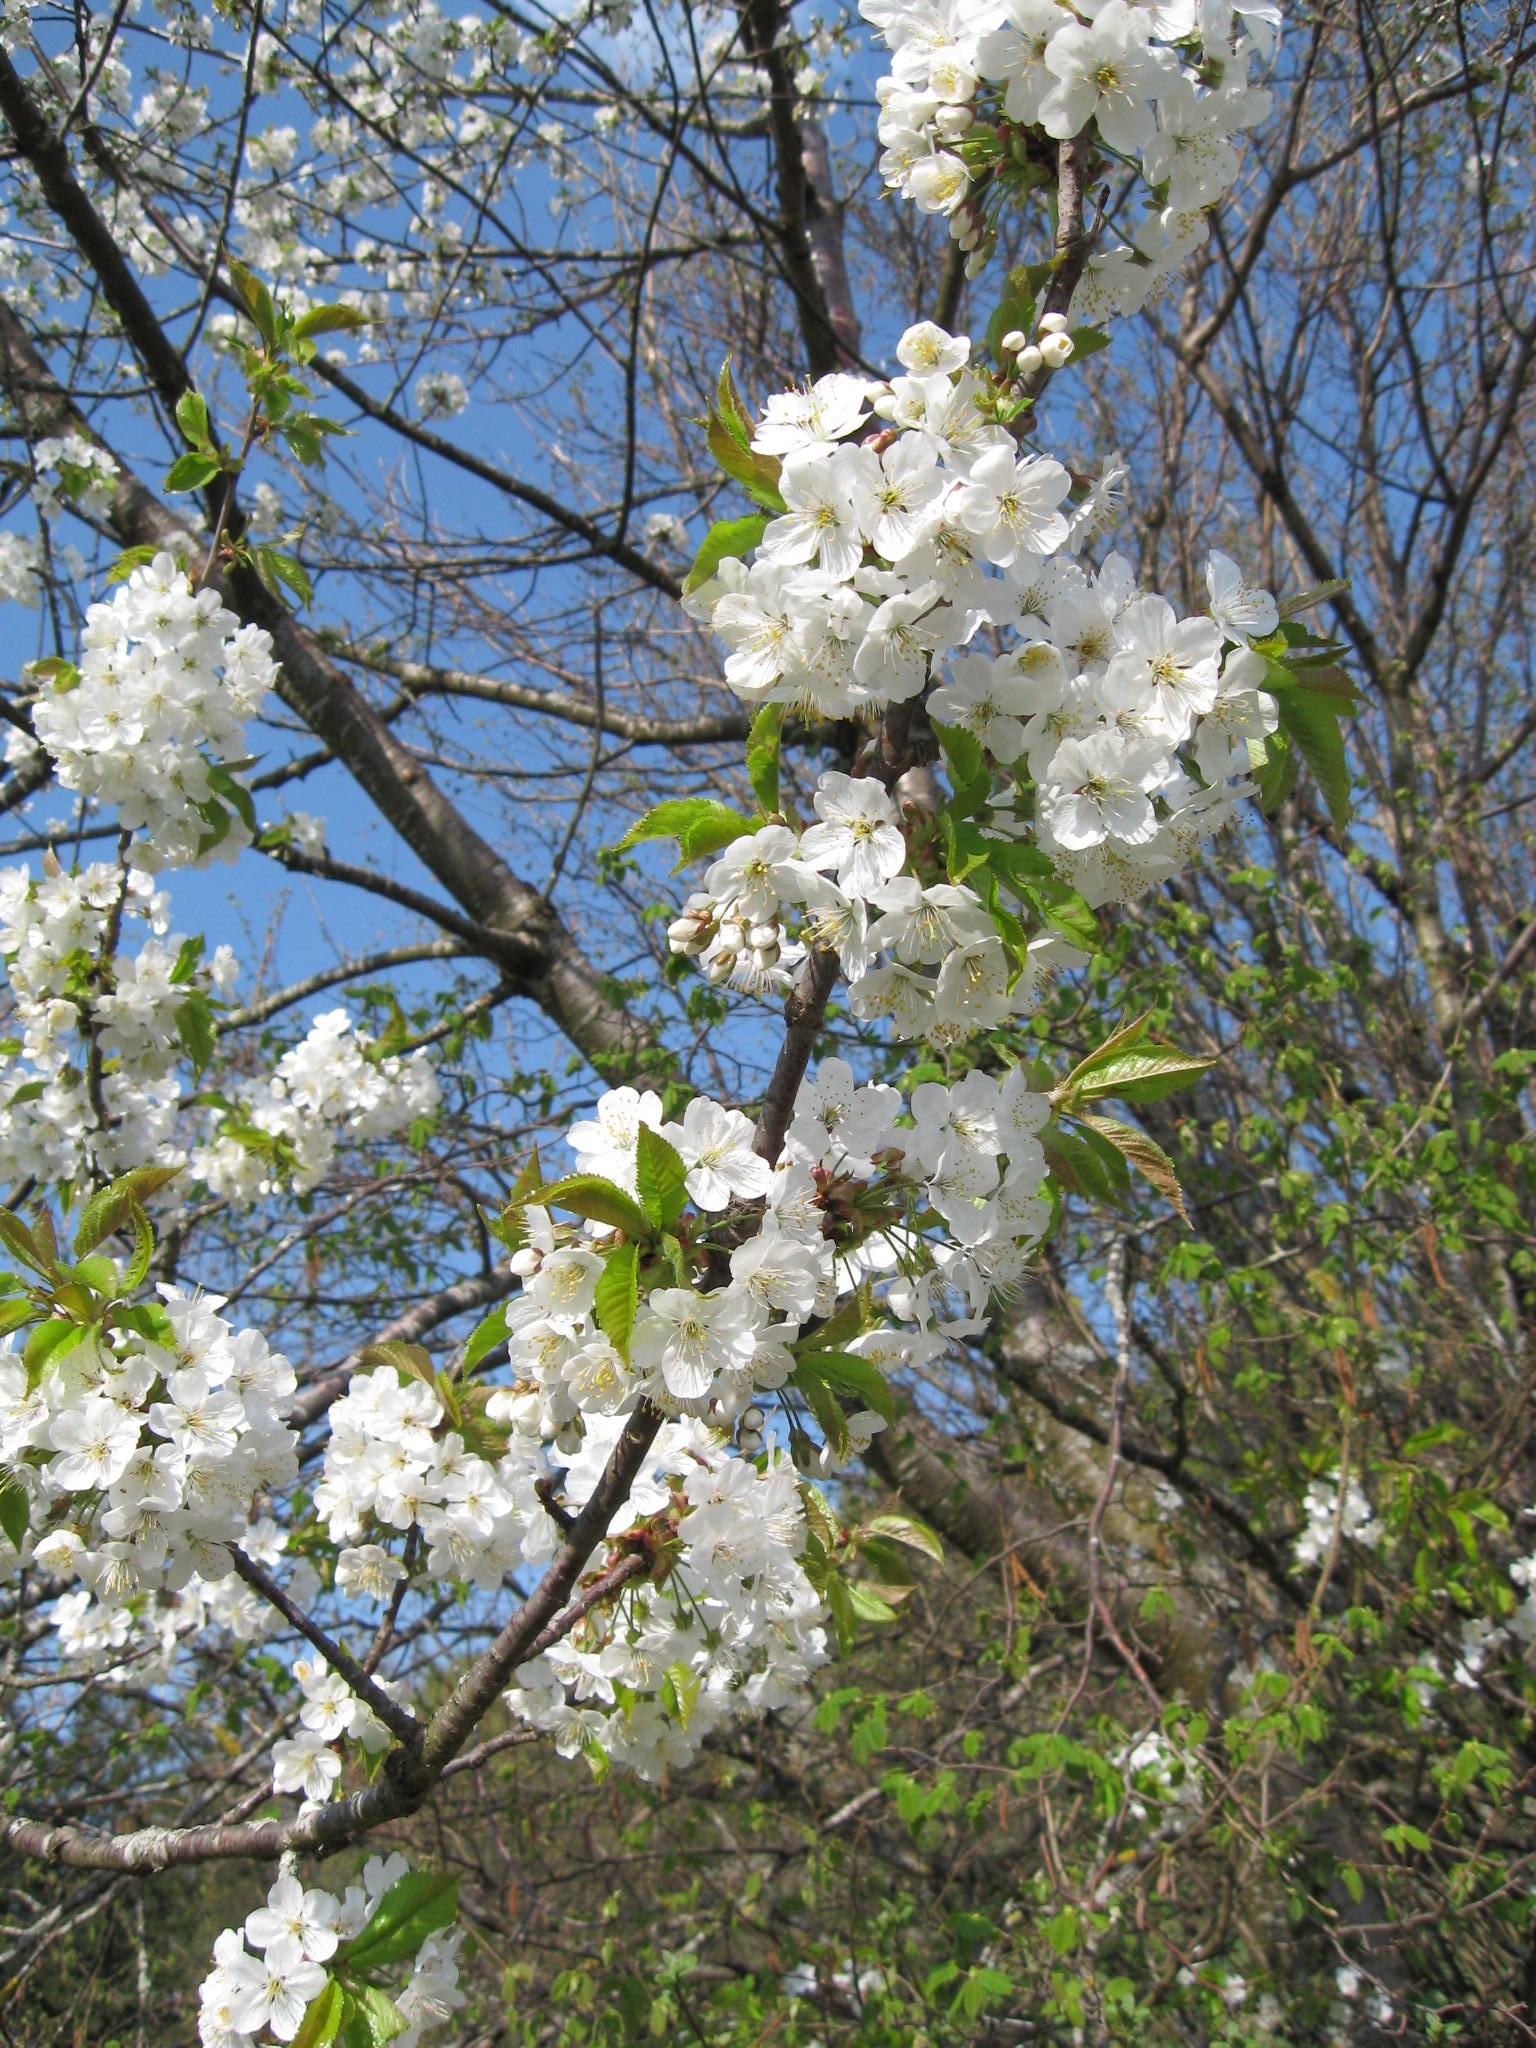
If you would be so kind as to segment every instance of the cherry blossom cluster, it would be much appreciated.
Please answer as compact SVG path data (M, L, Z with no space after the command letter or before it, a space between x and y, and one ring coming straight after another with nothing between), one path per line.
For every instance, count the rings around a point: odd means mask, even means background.
M1079 0L1076 7L1053 0L860 0L860 10L892 51L892 70L877 86L882 178L927 213L944 216L975 277L996 248L1001 213L1040 184L1058 143L1087 134L1096 146L1096 183L1120 169L1146 202L1124 240L1094 253L1072 299L1072 318L1092 321L1135 313L1207 238L1206 212L1232 187L1240 165L1234 138L1266 117L1272 96L1248 82L1251 66L1271 54L1282 11L1272 0Z
M331 1671L323 1657L311 1655L298 1658L291 1668L303 1699L295 1732L273 1744L273 1790L279 1794L299 1793L307 1804L322 1805L332 1796L342 1772L342 1758L334 1745L347 1739L357 1744L367 1756L376 1756L389 1746L390 1734L366 1700L358 1697L340 1674ZM392 1698L403 1689L397 1681L377 1680L380 1690ZM340 1591L356 1591L344 1569L338 1569L335 1580ZM395 1577L403 1580L404 1569L397 1567Z
M147 871L233 859L253 838L237 800L226 804L218 786L245 757L244 721L257 713L276 679L269 634L240 622L211 589L198 590L168 552L131 571L110 602L93 604L87 611L78 671L53 672L33 709L33 725L64 786L115 810L121 827L133 834L133 863Z
M404 1855L374 1855L364 1863L361 1882L338 1893L307 1887L285 1870L268 1890L265 1904L248 1914L241 1928L224 1930L213 1946L214 1967L202 1983L198 2033L203 2048L254 2048L259 2041L291 2042L300 2029L307 2006L325 1989L330 1970L349 1943L362 1937L388 1895L409 1872ZM415 1953L408 1979L390 2001L404 2028L390 2037L403 2048L415 2048L423 2035L445 2024L466 2001L458 1987L460 1934L436 1931L427 1934Z
M433 1386L386 1365L352 1376L346 1396L331 1407L323 1470L313 1501L338 1549L336 1587L350 1598L386 1604L408 1573L404 1552L418 1556L427 1580L450 1580L494 1591L518 1565L545 1562L555 1552L559 1532L534 1491L548 1469L538 1442L487 1427L483 1404L451 1428L443 1397Z
M36 1384L7 1336L0 1354L0 1465L10 1486L26 1490L32 1531L20 1555L4 1542L7 1577L26 1563L79 1582L79 1596L54 1621L83 1648L115 1649L127 1641L134 1623L129 1610L188 1590L215 1587L232 1573L231 1544L270 1547L277 1533L252 1515L252 1502L287 1489L297 1476L296 1439L280 1415L297 1382L293 1369L253 1328L236 1329L217 1313L222 1301L161 1285L160 1302L137 1309L130 1321L79 1327L75 1342L56 1346ZM296 1574L296 1597L309 1597L319 1583L307 1568Z
M289 1186L302 1194L326 1176L342 1135L365 1139L394 1136L437 1111L440 1085L425 1053L382 1055L342 1008L317 1016L303 1040L282 1056L271 1076L235 1084L227 1110L216 1113L208 1139L191 1153L192 1169L212 1193L236 1200L255 1200Z
M1010 782L992 797L985 828L996 837L1028 840L1090 904L1133 898L1183 865L1251 790L1250 767L1278 718L1253 641L1277 629L1276 604L1222 554L1208 562L1209 613L1185 619L1112 552L1095 571L1074 557L1111 523L1123 501L1124 471L1114 462L1074 501L1070 473L1048 457L1023 453L996 414L996 382L970 366L971 343L925 323L904 334L897 353L908 373L883 387L842 372L769 400L751 443L757 456L776 461L785 513L768 522L751 564L728 557L687 602L726 642L725 680L748 702L782 702L813 718L867 718L925 693L930 719L966 735ZM709 978L755 988L783 979L807 942L836 950L860 1016L889 1018L897 1034L949 1045L1026 1008L1039 970L1062 950L1048 938L1023 959L1009 953L976 890L943 877L930 819L897 804L878 781L826 772L813 799L818 822L802 834L776 821L727 847L669 931L673 949L697 956Z
M732 1454L718 1434L695 1420L665 1425L610 1535L665 1517L673 1536L664 1583L637 1582L612 1603L593 1610L576 1634L519 1668L505 1704L523 1720L554 1737L559 1754L593 1754L653 1781L691 1761L708 1733L736 1715L761 1713L793 1702L827 1653L821 1602L799 1562L807 1531L799 1479L790 1458L775 1450L752 1459ZM606 1418L590 1425L582 1454L567 1464L565 1495L578 1505L594 1486L622 1423Z
M30 495L42 518L58 519L67 504L89 518L104 519L110 511L120 466L108 450L79 434L70 433L60 437L48 437L36 443L31 451L35 478Z
M23 867L0 869L0 951L11 986L15 1036L0 1043L0 1166L10 1184L80 1182L94 1170L109 1178L136 1165L180 1163L174 1127L180 1097L178 1019L189 1003L228 992L237 968L231 950L220 946L210 962L169 931L169 899L142 870L97 862L71 875L50 854L40 879ZM110 944L129 925L146 925L149 934L136 954Z

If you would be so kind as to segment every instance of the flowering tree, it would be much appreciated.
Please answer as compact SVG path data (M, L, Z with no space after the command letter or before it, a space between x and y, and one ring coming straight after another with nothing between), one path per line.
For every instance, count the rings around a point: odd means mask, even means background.
M1165 1104L1212 1073L1222 1036L1151 988L1115 1022L1114 934L1144 929L1189 973L1210 942L1189 920L1194 863L1234 876L1264 810L1344 834L1351 790L1340 726L1363 663L1389 715L1402 681L1318 547L1284 578L1213 547L1163 595L1115 543L1130 480L1118 453L1059 461L1044 415L1095 408L1089 359L1184 291L1269 102L1276 8L867 4L891 231L942 251L928 304L866 303L864 343L828 137L860 147L868 58L756 1L718 15L233 9L216 20L8 16L0 95L16 161L0 357L18 448L3 573L44 634L10 704L9 800L29 821L5 884L8 1338L0 1499L27 1752L122 1714L140 1825L109 1826L45 1769L0 1826L14 1855L121 1883L171 1868L268 1865L217 1940L200 1995L203 2041L414 2042L464 2006L450 1859L393 1847L503 1753L529 1747L658 1783L766 1712L800 1712L830 1656L895 1620L918 1561L1021 1544L932 1447L979 1360L1003 1359L1055 1420L1023 1314L1070 1234L1149 1195L1189 1223ZM1141 1358L1164 1363L1137 1315L1134 1228L1100 1220L1074 1341L1108 1364L1075 1598L1081 1688L1103 1661L1142 1700L1143 1726L1029 1768L1096 1773L1108 1831L1077 1877L1059 1953L1089 1952L1115 1918L1118 1857L1138 1871L1220 1805L1214 1774L1277 1746L1305 1808L1318 1708L1289 1692L1214 1764L1192 1685L1173 1685L1105 1566ZM416 920L246 999L234 949L173 930L177 896L226 863ZM1378 1546L1345 1356L1341 1429L1300 1482L1278 1582L1310 1572L1294 1653L1316 1666L1340 1559ZM1400 813L1396 844L1448 1059L1529 950L1529 927L1471 994L1434 977L1436 886ZM236 1748L193 1789L134 1732L213 1702ZM540 790L539 739L488 753L476 703L591 735ZM1513 1331L1527 1286L1506 1203L1472 1270ZM1273 1571L1277 1535L1178 1451L1168 1468ZM1465 1595L1474 1675L1517 1602L1504 1565ZM1330 1848L1371 1962L1382 1893L1345 1828ZM1509 1750L1468 1729L1461 1791L1496 1799L1512 1782ZM964 2029L1013 1984L967 1951L950 2019ZM348 984L382 1028L333 1007L292 1038L272 1020ZM1177 1965L1216 2011L1241 2006L1198 1941ZM1385 2027L1404 1987L1355 1975L1352 2011ZM1447 1489L1450 1527L1498 1526L1488 1488ZM698 887L651 922L663 845ZM1097 1994L1096 2024L1138 2025L1136 1982ZM540 447L566 482L534 485L494 445ZM297 781L335 791L333 823L281 807ZM501 1008L518 1021L504 1061L483 1033ZM1482 1112L1451 1058L1459 1130ZM354 1851L355 1881L327 1885L322 1859ZM1167 1279L1212 1283L1170 1249Z

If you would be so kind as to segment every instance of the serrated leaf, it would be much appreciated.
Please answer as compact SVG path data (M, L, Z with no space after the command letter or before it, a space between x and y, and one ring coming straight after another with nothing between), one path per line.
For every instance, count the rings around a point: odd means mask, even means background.
M279 587L287 588L306 606L313 602L313 588L307 573L295 559L270 548L262 548L257 551L256 558L258 570L267 586L277 595Z
M741 487L752 501L772 513L783 513L786 508L778 486L781 466L778 458L758 453L743 445L719 415L711 413L706 430L707 446L721 470Z
M1332 701L1300 688L1277 696L1281 726L1304 761L1325 802L1337 834L1343 836L1352 815L1350 780L1338 710Z
M937 1562L943 1563L944 1552L939 1538L927 1525L904 1513L889 1512L876 1515L863 1527L870 1534L883 1537L920 1551Z
M105 580L109 586L126 580L137 567L149 565L160 550L153 544L140 544L125 550L118 555L107 571Z
M136 1200L129 1208L128 1220L134 1231L135 1247L124 1276L124 1293L132 1295L147 1277L155 1246L154 1232L146 1214Z
M728 807L710 798L672 799L657 805L636 822L610 851L621 852L650 841L673 839L679 843L679 868L694 860L717 853L737 838L753 831L752 824Z
M1111 1149L1101 1144L1097 1149L1081 1134L1054 1126L1041 1133L1041 1144L1052 1175L1067 1191L1113 1207L1121 1206L1130 1181L1128 1172ZM1106 1150L1119 1168L1117 1173L1105 1161Z
M782 728L785 710L781 703L765 704L755 715L748 740L746 762L750 784L764 813L770 815L778 812L780 804L780 772Z
M790 1381L805 1401L835 1456L841 1460L848 1456L851 1446L846 1419L841 1404L827 1381L812 1372L803 1373L798 1365Z
M641 1125L637 1140L636 1175L639 1198L648 1219L659 1230L668 1230L681 1214L687 1202L686 1165L671 1144L648 1126Z
M566 1209L584 1218L623 1230L627 1236L644 1241L652 1235L651 1225L643 1209L619 1187L600 1176L581 1174L551 1183L539 1190L539 1205Z
M208 997L198 992L176 1010L175 1017L177 1035L193 1067L194 1078L199 1077L211 1062L216 1044L216 1034Z
M595 1288L594 1315L599 1327L625 1363L629 1363L629 1347L638 1305L638 1248L632 1241L609 1252Z
M1081 1080L1076 1091L1079 1098L1089 1100L1113 1095L1131 1103L1148 1103L1163 1100L1202 1075L1217 1063L1214 1057L1184 1054L1171 1047L1151 1046L1117 1053L1101 1063L1096 1062Z
M341 2027L346 2000L341 1986L333 1978L328 1978L324 1987L306 2008L298 2030L289 2048L331 2048Z
M413 1955L428 1934L450 1925L456 1916L458 1879L442 1872L414 1871L400 1878L387 1890L366 1925L339 1951L338 1960L345 1959L348 1970L374 1971Z
M127 1224L136 1208L175 1179L181 1169L172 1167L148 1166L132 1170L92 1196L81 1206L76 1218L73 1254L78 1260Z
M749 449L753 430L752 420L734 380L732 361L728 356L722 363L717 384L716 406L721 420L732 437L743 450Z
M1193 1229L1174 1162L1158 1144L1143 1132L1113 1119L1095 1116L1082 1116L1078 1119L1092 1133L1134 1166L1165 1198L1188 1228Z
M888 1383L876 1367L860 1355L830 1350L811 1350L798 1358L791 1382L805 1389L813 1379L848 1391L865 1406L888 1422L894 1419L894 1399Z
M690 594L711 579L725 559L744 559L760 542L768 521L766 512L715 523L706 534L683 586L685 595Z
M29 1392L35 1391L56 1363L78 1346L86 1333L82 1326L60 1319L53 1319L33 1329L24 1347L23 1362Z
M386 1993L372 1984L354 1985L351 1994L353 2009L348 2025L348 2048L355 2039L366 2040L367 2048L387 2048L388 2043L407 2031L409 2023Z

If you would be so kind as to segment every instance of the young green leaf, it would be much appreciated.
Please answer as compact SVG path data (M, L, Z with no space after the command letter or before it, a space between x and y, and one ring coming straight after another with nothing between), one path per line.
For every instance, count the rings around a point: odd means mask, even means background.
M1173 1161L1157 1143L1144 1133L1117 1120L1098 1116L1082 1116L1079 1120L1093 1137L1110 1146L1123 1158L1131 1163L1165 1198L1188 1228L1193 1228Z
M0 1529L16 1550L20 1551L30 1526L30 1496L20 1482L8 1475L0 1479Z
M764 813L771 816L780 809L780 786L781 737L785 708L781 703L763 705L754 718L747 745L747 767L750 783Z
M766 512L717 523L709 529L684 583L684 594L690 594L712 578L725 559L744 559L759 543L767 524Z
M594 1314L598 1325L625 1363L629 1363L629 1346L638 1306L638 1248L629 1241L608 1254L595 1288Z
M368 1922L338 1954L338 1964L344 1961L347 1971L376 1971L414 1955L427 1935L451 1924L456 1916L458 1879L445 1873L417 1869L398 1879L385 1893Z
M650 1222L643 1209L619 1187L599 1175L579 1174L549 1184L537 1191L540 1205L565 1209L579 1216L623 1230L627 1236L639 1240L648 1239L652 1233Z
M649 1221L659 1230L669 1230L687 1204L686 1167L676 1150L653 1130L643 1124L638 1133L636 1171L639 1197Z

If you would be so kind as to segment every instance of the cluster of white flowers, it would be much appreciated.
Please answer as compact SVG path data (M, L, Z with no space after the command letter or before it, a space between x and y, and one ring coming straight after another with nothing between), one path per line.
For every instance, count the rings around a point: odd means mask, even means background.
M361 1939L391 1891L408 1873L407 1861L399 1852L366 1860L361 1884L348 1886L341 1896L320 1888L307 1888L285 1871L269 1889L265 1905L250 1912L241 1928L224 1930L213 1946L214 1967L202 1984L198 2034L203 2048L253 2048L258 2039L287 2043L297 2035L307 2006L326 1987L328 1968L345 1956L346 1945ZM463 1935L438 1931L427 1933L415 1953L409 1978L390 2002L405 2027L390 2036L401 2048L415 2048L424 2033L441 2026L466 2002L459 1985L458 1951Z
M386 1603L407 1573L391 1543L425 1544L424 1576L495 1589L519 1564L545 1562L558 1546L558 1530L534 1491L548 1470L540 1445L523 1435L504 1443L501 1432L486 1426L482 1404L466 1427L448 1427L444 1401L434 1388L387 1365L352 1376L346 1396L331 1407L322 1474L313 1501L337 1545L336 1585L351 1598ZM497 1456L485 1457L466 1443L466 1434Z
M346 1011L338 1008L316 1018L303 1041L284 1054L270 1077L238 1083L232 1108L216 1115L208 1140L192 1152L192 1169L214 1194L237 1200L254 1200L288 1186L301 1193L315 1186L329 1170L341 1134L362 1138L393 1136L435 1112L440 1100L440 1085L425 1053L377 1056L367 1035L357 1029Z
M110 601L88 609L78 673L53 676L33 709L33 728L54 761L61 784L115 809L120 825L134 835L133 862L147 871L233 859L252 836L237 804L225 803L214 782L245 754L244 720L257 714L276 677L268 633L241 623L212 590L197 591L170 554L134 569Z
M109 451L80 435L73 433L60 437L48 437L36 443L31 452L35 476L30 495L41 517L58 519L66 502L88 518L104 519L111 509L119 465Z
M827 1654L821 1603L799 1562L807 1530L797 1474L787 1455L771 1450L755 1462L731 1453L717 1434L696 1421L666 1424L610 1533L616 1536L651 1517L668 1516L677 1546L663 1585L638 1582L610 1607L593 1612L575 1635L519 1668L505 1703L530 1725L553 1735L560 1754L594 1753L651 1781L690 1762L707 1735L727 1719L790 1704ZM565 1491L576 1504L595 1484L622 1423L615 1417L590 1426L581 1457L569 1461Z
M1095 573L1071 557L1108 524L1122 499L1124 471L1113 462L1074 504L1068 470L1048 457L1024 455L996 416L994 383L970 367L971 343L926 323L906 331L897 352L908 373L883 386L841 372L769 401L751 445L780 464L778 486L788 510L768 524L752 563L728 558L687 603L730 647L724 678L748 702L783 702L814 718L863 717L921 695L936 722L964 733L1023 786L994 796L985 821L989 835L1029 840L1090 904L1133 898L1183 865L1251 790L1253 749L1278 721L1252 641L1276 630L1276 604L1221 554L1208 562L1209 614L1183 619L1164 598L1141 590L1127 561L1110 553ZM889 1016L898 1034L950 1044L1025 1008L1040 968L1063 956L1054 939L1016 958L974 889L924 873L911 826L878 781L825 773L813 801L820 822L801 835L776 822L728 846L670 930L673 949L698 956L709 978L754 988L777 984L802 954L780 921L785 906L801 913L801 938L837 951L861 1016Z
M235 1329L218 1314L219 1296L190 1296L163 1284L160 1303L143 1305L109 1330L78 1328L46 1354L46 1367L36 1384L8 1336L0 1349L0 1472L29 1498L31 1530L20 1554L0 1539L1 1570L9 1577L25 1563L81 1583L55 1603L53 1619L66 1655L112 1650L127 1642L137 1622L154 1629L153 1609L160 1596L171 1596L173 1635L197 1615L179 1595L205 1595L232 1574L231 1544L270 1554L283 1542L272 1523L252 1517L252 1502L290 1487L297 1475L296 1439L280 1415L297 1382L291 1367L254 1329ZM296 1598L311 1597L319 1582L306 1565L294 1574Z
M237 969L231 949L221 946L209 963L169 932L169 900L142 871L98 862L70 875L49 855L40 879L21 866L0 870L0 947L12 993L15 1037L0 1041L0 1169L11 1184L81 1182L93 1170L109 1177L138 1165L181 1163L173 1125L180 1095L178 1017L190 1002L227 992ZM116 950L105 960L108 940L130 924L145 924L150 935L135 955Z
M1270 0L1079 0L1075 7L1054 0L860 0L860 11L892 50L892 71L877 86L883 179L926 212L947 217L951 235L967 253L969 274L978 275L996 246L1000 212L1040 181L1030 146L1033 135L1057 142L1091 132L1099 148L1103 175L1122 165L1142 184L1149 202L1123 242L1095 253L1073 299L1073 317L1092 320L1136 312L1208 235L1205 212L1233 185L1240 165L1233 138L1265 118L1272 96L1248 82L1251 64L1271 54L1282 11Z
M1295 1538L1293 1554L1298 1568L1318 1564L1330 1552L1336 1526L1341 1539L1369 1549L1378 1546L1385 1533L1357 1477L1352 1473L1345 1483L1341 1500L1338 1473L1310 1482L1303 1503L1304 1525Z

